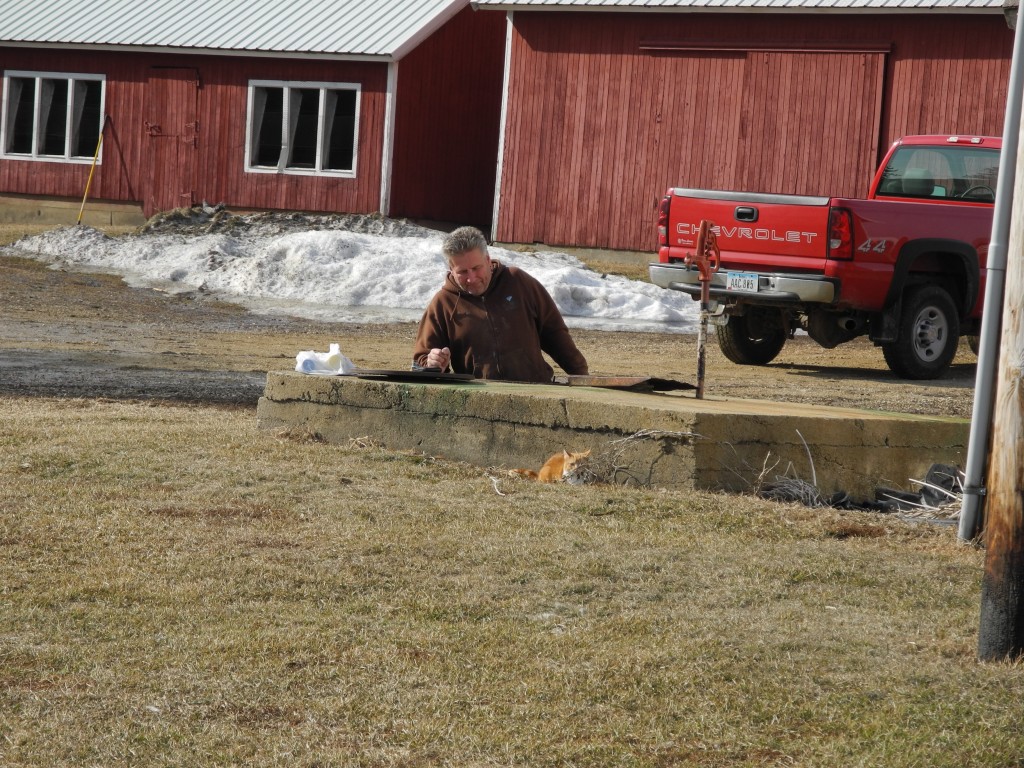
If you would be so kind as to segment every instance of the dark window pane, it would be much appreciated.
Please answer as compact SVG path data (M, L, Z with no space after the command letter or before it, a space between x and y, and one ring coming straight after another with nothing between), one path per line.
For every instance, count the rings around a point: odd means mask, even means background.
M254 111L254 166L277 167L281 156L283 109L283 88L256 88L254 95L255 104Z
M42 143L40 154L58 156L64 156L67 148L67 117L68 81L44 79L41 86L40 97L40 120L42 128Z
M32 143L34 120L35 80L31 78L11 78L10 83L11 98L12 104L8 107L14 111L8 114L9 126L6 148L6 152L28 154L32 152Z
M326 141L327 147L327 157L324 169L335 170L352 170L354 158L356 100L357 93L353 90L333 91L334 101L333 117L328 115L329 134Z
M290 151L288 168L315 169L318 126L319 89L293 89L291 93L290 110Z
M102 82L91 81L76 81L74 102L75 118L73 125L73 142L72 155L79 157L91 157L95 154L102 125L101 104Z

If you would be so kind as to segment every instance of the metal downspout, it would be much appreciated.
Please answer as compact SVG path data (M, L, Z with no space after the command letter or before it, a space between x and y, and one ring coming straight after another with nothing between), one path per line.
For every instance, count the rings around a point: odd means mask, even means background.
M987 259L984 309L980 334L976 380L958 535L959 540L971 541L979 531L989 448L994 397L994 381L998 366L1008 246L1012 214L1013 194L1020 129L1022 93L1022 39L1016 24L1016 0L1012 0L1012 23L1009 10L1010 3L1004 3L1007 22L1014 30L1014 42L1012 55L992 229Z

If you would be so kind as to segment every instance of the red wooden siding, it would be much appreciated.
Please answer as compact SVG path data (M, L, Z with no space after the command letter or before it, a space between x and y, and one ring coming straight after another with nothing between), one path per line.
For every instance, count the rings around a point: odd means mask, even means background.
M220 135L200 142L199 164L206 178L206 201L224 201L229 206L271 209L367 213L379 211L384 114L387 74L386 64L373 63L252 59L230 61L230 67L209 71L203 82L200 113L216 117ZM249 79L358 83L361 87L356 178L253 173L244 173L246 114L246 88Z
M465 10L399 62L390 211L392 215L490 226L497 161L506 22L505 13Z
M811 53L758 51L747 55L743 93L750 95L739 105L741 154L736 172L726 180L739 188L784 193L825 193L851 195L863 194L874 170L878 147L885 54L878 52L843 52Z
M101 164L97 166L89 196L96 199L142 202L147 212L193 201L222 202L235 208L278 209L366 213L379 210L386 65L374 63L189 56L0 48L0 68L47 72L100 73L107 77L105 111L110 117L104 140ZM361 89L357 178L244 173L247 87L250 79L360 83ZM0 192L66 197L81 196L90 170L87 164L0 160ZM198 92L179 76L184 73L198 72ZM146 128L159 123L159 133Z
M143 142L145 161L142 168L145 211L146 215L193 204L196 181L196 156L199 146L197 128L198 115L199 71L193 68L150 68L147 74L147 91L144 103L143 126L146 136Z
M1001 134L1012 37L1001 16L937 16L647 15L516 12L496 240L647 250L655 248L654 220L658 199L669 185L810 194L863 195L883 148L901 134L931 132Z

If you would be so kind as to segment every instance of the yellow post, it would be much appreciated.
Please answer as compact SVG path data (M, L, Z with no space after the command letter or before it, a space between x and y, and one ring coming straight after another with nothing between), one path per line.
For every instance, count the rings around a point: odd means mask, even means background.
M95 169L102 143L106 124L110 116L105 116L98 139L86 186L76 224L80 226L82 219L86 203L89 193Z

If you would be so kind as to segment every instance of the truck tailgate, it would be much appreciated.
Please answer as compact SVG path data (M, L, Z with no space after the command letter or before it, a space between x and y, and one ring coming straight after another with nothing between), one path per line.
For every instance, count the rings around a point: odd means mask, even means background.
M755 270L762 265L770 265L773 270L820 272L824 270L827 249L830 197L765 194L676 188L671 191L672 199L669 218L668 245L661 249L660 262L681 260L694 251L701 220L707 220L713 223L723 267Z

